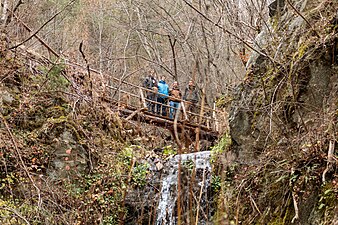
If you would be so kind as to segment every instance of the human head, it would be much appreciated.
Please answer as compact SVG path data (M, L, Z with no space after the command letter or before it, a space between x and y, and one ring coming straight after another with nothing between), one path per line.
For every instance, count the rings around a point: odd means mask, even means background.
M165 76L161 76L161 80L164 81L165 81Z
M173 84L173 86L178 86L178 82L176 81L174 81Z
M194 86L194 84L193 80L189 80L188 86L189 85L190 86Z

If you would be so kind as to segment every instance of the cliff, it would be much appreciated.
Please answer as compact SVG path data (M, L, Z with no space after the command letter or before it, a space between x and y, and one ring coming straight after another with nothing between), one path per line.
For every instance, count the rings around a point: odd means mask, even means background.
M310 1L278 1L281 7L276 7L276 0L271 14L270 22L257 37L252 55L248 62L246 79L236 88L229 116L230 131L232 142L230 150L237 157L232 163L238 173L231 177L238 191L237 200L233 200L237 211L232 219L247 224L338 224L337 211L338 183L337 170L337 127L338 103L338 3L334 1ZM227 163L225 169L228 173L231 169Z

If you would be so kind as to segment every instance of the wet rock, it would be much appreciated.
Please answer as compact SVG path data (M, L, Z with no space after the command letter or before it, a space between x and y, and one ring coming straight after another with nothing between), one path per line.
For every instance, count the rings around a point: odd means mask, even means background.
M157 162L156 164L156 168L158 172L159 171L163 169L163 164L161 162Z

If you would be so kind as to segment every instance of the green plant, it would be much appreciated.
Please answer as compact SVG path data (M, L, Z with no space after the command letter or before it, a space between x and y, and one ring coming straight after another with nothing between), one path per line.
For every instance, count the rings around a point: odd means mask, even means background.
M222 95L216 99L215 103L217 108L226 108L230 106L230 105L233 100L233 96L229 95Z
M183 162L183 166L190 171L194 169L193 168L195 167L195 164L193 160L191 159Z
M327 208L329 208L335 205L335 201L336 201L335 197L335 193L331 187L327 186L328 187L324 187L324 191L320 196L320 198L318 202L318 208L319 210L323 210Z
M125 166L130 166L131 162L131 159L132 161L134 155L133 150L134 149L130 146L126 147L125 147L119 155L119 157Z
M231 144L231 138L229 134L225 134L218 143L218 144L212 147L211 152L212 156L211 157L211 161L212 163L215 162L218 157L218 155L223 153Z
M68 88L70 83L69 82L62 74L63 70L65 69L65 65L63 64L55 64L50 68L44 67L46 66L42 66L39 68L45 75L46 73L47 80L46 85L47 89L56 90L54 89L61 90ZM38 77L34 79L36 80L40 80L41 78Z
M171 145L167 145L169 146L165 146L163 149L163 155L173 155L177 153L176 150L173 149Z
M221 188L222 183L221 181L221 177L216 175L212 175L211 180L211 186L214 191L219 191Z
M133 168L132 179L134 185L141 187L146 186L144 185L148 182L147 181L146 179L149 172L149 170L148 170L150 166L148 163L143 163L138 165Z

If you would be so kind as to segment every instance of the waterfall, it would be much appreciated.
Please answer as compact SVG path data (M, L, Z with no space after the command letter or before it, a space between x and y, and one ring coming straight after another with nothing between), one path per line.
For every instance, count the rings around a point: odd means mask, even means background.
M161 196L157 210L157 214L156 225L177 225L177 192L178 170L180 159L181 161L181 198L184 198L182 202L188 202L187 196L189 196L189 187L195 189L197 198L202 197L200 203L201 203L200 207L196 207L196 199L194 199L195 207L195 215L197 210L203 210L203 205L207 204L207 189L210 185L210 176L211 170L210 159L211 153L209 151L177 155L169 160L167 164L165 176L162 181ZM195 176L194 180L186 174L184 172L188 173L194 169L196 170ZM187 220L189 220L189 213L185 212L193 209L189 208L185 210L183 205L182 210ZM198 224L206 224L202 219ZM196 182L192 184L191 179ZM188 224L195 224L194 221ZM187 224L186 222L181 224ZM187 179L188 181L184 184Z

